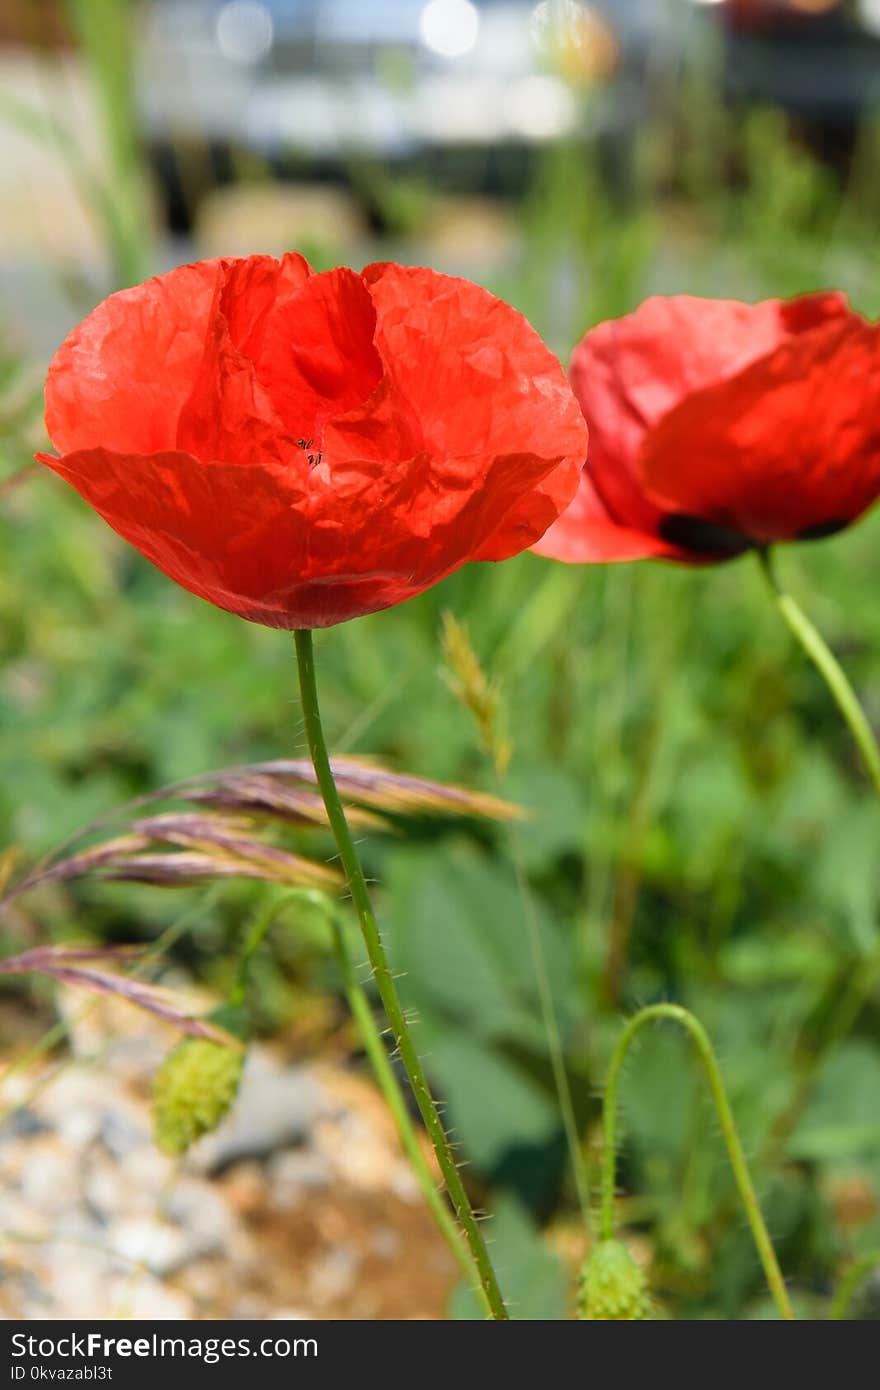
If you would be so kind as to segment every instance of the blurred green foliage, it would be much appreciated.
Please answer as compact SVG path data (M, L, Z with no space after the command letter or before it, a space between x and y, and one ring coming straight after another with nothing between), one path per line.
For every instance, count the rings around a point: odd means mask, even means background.
M494 788L475 727L440 671L443 610L465 620L474 649L505 704L513 754L506 788L532 817L515 835L536 903L585 1148L595 1141L598 1090L623 1010L670 998L697 1013L716 1044L780 1258L804 1312L825 1317L841 1269L880 1242L880 941L877 873L880 812L825 688L777 621L750 559L700 572L659 565L570 569L526 555L500 566L472 566L405 607L317 635L326 725L335 750L374 753L404 770ZM168 583L48 473L3 487L37 441L31 381L10 356L0 366L0 842L34 856L129 797L204 769L305 750L296 704L293 644L210 608ZM880 309L872 128L867 126L847 179L792 142L779 112L723 113L706 85L692 80L671 115L626 151L630 174L621 187L582 146L562 146L542 158L520 212L525 254L489 284L522 308L562 355L592 322L631 309L650 291L757 297L840 285L871 316ZM540 1228L575 1226L578 1220L507 832L421 823L362 846L403 993L477 1195L495 1212L498 1263L520 1317L567 1317L572 1286ZM623 1219L650 1241L653 1296L674 1317L766 1317L760 1273L695 1063L683 1039L659 1029L642 1042L624 1083ZM187 905L192 909L175 951L211 984L228 985L248 918L265 893L235 885L202 897L101 886L40 904L41 929L151 939ZM780 561L790 585L843 660L875 725L880 724L880 604L874 603L880 516L833 540L789 549ZM312 908L292 902L257 966L259 1027L296 1036L305 1012L340 994L325 924ZM116 131L116 157L125 160L126 130ZM463 1294L454 1311L473 1315Z

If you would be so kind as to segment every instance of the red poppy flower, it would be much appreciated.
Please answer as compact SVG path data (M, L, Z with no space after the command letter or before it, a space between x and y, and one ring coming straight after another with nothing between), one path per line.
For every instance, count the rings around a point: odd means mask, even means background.
M569 562L605 562L660 556L688 563L709 563L778 541L824 537L854 521L880 495L880 330L851 311L842 295L830 293L753 304L682 297L648 299L635 313L592 329L574 352L570 377L591 430L589 456L574 503L534 548L538 553Z
M108 298L65 341L50 366L46 391L46 428L61 457L37 456L74 486L111 526L175 581L216 605L257 622L288 629L327 626L401 602L440 580L469 560L504 559L530 546L572 500L587 442L583 419L559 364L520 314L474 285L425 270L387 264L315 274L300 255L205 261L184 267Z

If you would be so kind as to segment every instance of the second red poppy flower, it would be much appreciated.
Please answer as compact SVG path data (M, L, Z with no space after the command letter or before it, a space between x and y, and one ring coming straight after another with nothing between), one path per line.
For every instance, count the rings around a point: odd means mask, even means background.
M661 557L689 563L709 563L779 541L816 538L841 529L862 514L880 494L880 331L851 310L841 294L828 293L754 304L680 296L649 299L635 313L592 329L573 353L571 379L590 429L589 457L575 501L534 548L539 554L571 562L606 562Z

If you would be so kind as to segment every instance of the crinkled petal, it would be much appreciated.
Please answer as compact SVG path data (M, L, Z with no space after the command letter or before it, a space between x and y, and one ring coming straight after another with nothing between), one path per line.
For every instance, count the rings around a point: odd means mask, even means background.
M694 393L736 375L793 336L808 333L830 321L859 322L839 293L804 296L788 303L772 299L756 304L682 296L650 298L628 316L601 324L589 332L572 355L571 382L590 426L589 474L608 512L621 526L650 534L662 521L662 512L644 491L636 464L646 435L672 410Z
M325 479L323 498L317 469L307 472L304 492L285 468L219 463L209 465L181 452L133 457L92 449L58 458L42 453L38 458L70 483L120 535L178 584L217 606L252 621L280 628L328 626L408 600L468 561L474 523L467 514L447 528L437 527L423 538L413 535L409 522L399 524L401 511L408 511L418 471L411 459L393 466L383 477L381 498L364 498L371 484L361 475L352 474L340 489Z
M306 524L300 507L304 498L287 470L219 463L208 465L180 451L133 456L94 448L57 458L42 453L38 458L71 484L113 529L177 583L222 608L270 625L288 626L286 609L287 591L298 576L306 554Z
M880 329L854 317L792 338L732 379L689 396L647 436L640 465L645 486L659 505L672 512L700 518L748 536L755 544L828 533L849 523L870 506L880 492Z
M587 430L560 365L521 315L474 284L427 270L378 264L363 272L376 311L375 341L383 368L382 381L365 403L326 423L321 464L313 470L310 498L310 567L328 570L356 551L381 568L383 555L423 588L468 560L503 559L526 548L543 533L573 496L586 448Z
M581 456L572 454L533 486L524 499L519 499L479 549L476 559L499 561L510 557L540 541L548 530L566 510L577 490L582 470Z
M229 261L214 259L180 267L106 299L67 337L50 364L46 387L46 429L55 446L63 452L99 447L126 452L146 453L178 448L182 415L187 448L206 458L217 456L212 449L200 450L186 419L194 393L206 377L206 358L217 362L219 342L246 355L258 348L267 314L312 274L307 262L296 254L279 260L265 255ZM205 401L202 416L209 415L209 401Z
M244 464L258 464L265 460L305 465L294 440L290 438L268 392L258 378L253 357L262 352L272 316L292 302L311 276L310 266L300 255L290 254L278 261L267 255L222 262L214 299L206 324L204 351L187 400L182 406L174 448L207 461L215 459Z
M46 429L56 448L63 452L99 447L145 453L175 447L179 415L191 391L202 360L210 318L222 272L222 262L215 260L186 266L109 296L66 339L51 362L46 383Z
M384 460L413 458L406 508L397 507L400 523L417 543L431 535L467 549L469 559L503 559L522 550L539 537L573 496L586 448L587 432L561 366L523 316L476 285L424 269L378 264L364 270L377 318L375 340L385 370L382 385L362 408L330 424L324 439L337 478L347 454L348 467L372 472Z
M312 276L289 300L279 303L269 318L255 366L258 379L268 393L285 427L295 438L312 439L316 449L322 448L324 426L329 419L347 413L367 400L382 380L382 364L373 342L377 315L362 278L348 269L340 268Z
M382 263L369 266L363 271L377 314L376 344L392 386L398 410L404 407L420 425L425 449L440 456L473 457L488 448L492 455L533 453L553 461L584 448L586 435L572 408L571 390L560 364L525 318L510 306L473 283L426 269Z
M224 273L220 310L226 322L232 344L249 360L256 362L261 355L267 330L274 315L283 309L314 274L307 260L298 253L286 253L280 261L271 256L259 255L224 261Z

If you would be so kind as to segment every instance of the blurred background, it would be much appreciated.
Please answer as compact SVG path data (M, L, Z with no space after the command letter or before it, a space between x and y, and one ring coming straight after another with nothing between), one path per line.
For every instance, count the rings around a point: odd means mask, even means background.
M585 329L659 291L753 298L838 286L870 317L880 310L880 2L867 0L255 0L4 0L0 37L0 845L28 862L122 801L194 772L303 751L291 644L202 604L153 571L55 478L28 466L42 436L41 378L60 338L108 291L200 256L301 249L318 268L388 257L470 276L521 308L564 360ZM780 627L749 559L698 573L661 565L570 569L526 555L501 566L473 566L404 607L318 636L328 737L336 751L376 754L395 768L491 789L495 777L442 646L442 614L455 612L498 699L513 753L503 790L532 816L516 839L528 891L516 882L507 830L423 820L362 842L389 947L477 1201L494 1214L493 1248L517 1317L569 1317L573 1276L585 1251L525 926L535 902L585 1154L597 1155L598 1091L623 1012L666 998L694 1008L716 1042L779 1254L803 1315L826 1318L846 1270L863 1261L857 1315L878 1316L880 1281L870 1274L880 1242L880 941L877 866L879 810L825 690ZM261 952L250 1004L261 1047L247 1110L249 1135L175 1171L143 1138L149 1075L167 1042L130 1014L96 1013L40 986L3 991L0 1045L7 1066L0 1133L0 1311L6 1316L474 1316L401 1164L345 1009L324 913L291 899ZM621 1219L666 1317L761 1318L771 1313L700 1076L683 1040L659 1029L643 1041L624 1084ZM52 939L172 943L162 977L217 997L234 977L246 926L278 889L251 885L180 891L87 885L30 898L3 922L4 952ZM876 726L880 719L880 605L873 603L880 517L849 534L785 552L783 573L845 663Z

